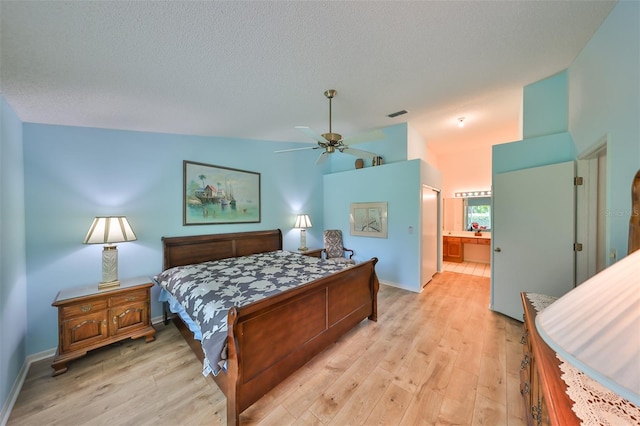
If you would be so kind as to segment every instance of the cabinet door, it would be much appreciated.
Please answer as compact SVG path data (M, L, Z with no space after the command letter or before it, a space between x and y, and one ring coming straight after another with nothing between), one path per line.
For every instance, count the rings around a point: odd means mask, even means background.
M450 239L448 245L448 256L450 257L454 257L458 258L462 256L462 245L460 239Z
M127 333L138 328L143 328L149 325L149 320L150 322L148 304L145 300L145 302L132 303L132 304L114 307L110 310L111 324L111 336L117 336L124 333Z
M102 310L64 321L61 326L62 330L60 330L62 337L62 352L65 353L72 351L79 350L100 342L108 337L107 314L107 310Z

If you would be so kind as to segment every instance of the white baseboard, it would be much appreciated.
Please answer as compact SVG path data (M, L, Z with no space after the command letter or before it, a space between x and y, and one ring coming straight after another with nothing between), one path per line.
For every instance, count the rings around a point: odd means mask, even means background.
M54 356L57 348L52 348L26 357L14 383L6 401L0 412L0 426L4 426L7 424L9 417L23 385L30 368L31 364ZM152 324L161 324L164 320L163 316L152 317ZM174 314L170 314L167 318L171 319L174 315Z
M32 363L49 358L52 358L55 354L57 348L53 348L26 357L24 362L18 374L6 401L0 413L0 425L4 426L8 421L10 414L20 392Z

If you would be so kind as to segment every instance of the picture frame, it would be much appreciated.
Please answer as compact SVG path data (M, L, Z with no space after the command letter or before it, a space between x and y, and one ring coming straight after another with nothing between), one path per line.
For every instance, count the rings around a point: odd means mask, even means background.
M369 203L352 203L350 211L350 235L359 236L379 238L387 238L387 202L371 202Z
M227 224L232 223L259 223L261 219L261 192L260 173L197 162L184 160L183 165L183 225Z

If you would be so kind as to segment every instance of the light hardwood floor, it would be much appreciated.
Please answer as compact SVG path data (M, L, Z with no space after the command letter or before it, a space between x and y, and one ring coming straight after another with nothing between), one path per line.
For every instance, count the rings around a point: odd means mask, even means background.
M521 323L489 310L489 278L445 272L438 275L418 294L382 285L379 294L379 322L364 321L336 343L308 363L243 413L241 419L242 424L282 425L525 425L524 408L519 389ZM86 357L70 363L68 373L51 378L50 359L32 365L7 425L225 425L226 408L224 397L213 381L200 375L201 366L173 324L157 326L157 341L146 344L141 340L130 340L91 352Z

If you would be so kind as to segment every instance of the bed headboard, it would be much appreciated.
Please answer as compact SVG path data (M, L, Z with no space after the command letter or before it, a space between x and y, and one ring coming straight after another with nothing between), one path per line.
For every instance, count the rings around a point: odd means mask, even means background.
M163 237L163 270L173 267L227 258L236 257L282 249L282 234L280 229L275 230L257 231L237 233L217 234L175 237Z

